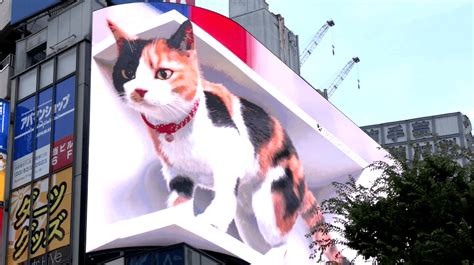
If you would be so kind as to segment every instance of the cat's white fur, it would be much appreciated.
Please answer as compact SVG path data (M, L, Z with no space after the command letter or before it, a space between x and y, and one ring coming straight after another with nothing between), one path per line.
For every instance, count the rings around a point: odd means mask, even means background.
M226 231L235 214L237 201L234 191L238 177L242 186L248 180L256 177L259 169L258 158L254 157L255 151L249 139L247 130L241 112L239 98L234 98L232 118L238 129L226 127L215 127L208 115L202 82L198 82L197 92L194 100L200 100L200 105L194 117L189 124L174 134L174 141L168 143L162 135L155 134L160 140L163 153L169 158L171 166L163 165L163 174L168 184L176 176L182 175L191 178L195 184L215 192L215 196L211 203L202 214L198 217L222 230ZM128 98L137 87L148 91L144 96L145 104L134 103L130 100L132 107L148 116L158 119L171 113L156 113L161 110L160 106L165 105L174 106L179 104L186 112L174 112L174 120L167 119L166 122L178 122L183 119L192 108L194 101L184 101L180 96L173 93L171 88L166 81L154 79L147 66L141 61L136 72L137 78L124 84L125 92ZM268 185L278 177L272 176L267 185L261 186L262 191L257 193L259 199L252 203L254 212L265 213L265 216L257 216L258 222L270 239L268 243L272 244L281 242L280 235L277 234L270 189ZM170 205L178 196L174 191L168 200ZM265 203L260 203L260 199Z

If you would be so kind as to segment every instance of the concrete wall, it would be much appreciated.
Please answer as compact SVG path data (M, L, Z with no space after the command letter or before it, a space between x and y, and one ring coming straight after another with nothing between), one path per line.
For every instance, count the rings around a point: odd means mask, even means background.
M235 17L262 9L268 10L268 4L264 1L266 0L229 0L229 16L232 20Z
M384 147L401 152L405 152L406 158L413 159L416 149L420 148L426 151L434 152L437 151L436 143L447 142L455 144L463 148L473 148L472 127L468 117L459 112L438 115L405 120L365 126L361 127L367 134Z
M13 0L0 0L0 30L4 29L9 23L11 19L11 1Z
M229 12L230 18L238 23L248 31L267 48L294 71L299 74L300 70L298 36L296 35L285 26L284 19L281 15L275 15L268 10L268 4L263 0L230 0L229 5Z

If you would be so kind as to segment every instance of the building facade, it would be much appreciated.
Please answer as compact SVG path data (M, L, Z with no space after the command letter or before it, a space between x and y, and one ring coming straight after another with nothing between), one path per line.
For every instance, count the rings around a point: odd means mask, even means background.
M365 126L361 127L368 135L383 147L402 156L409 160L413 160L416 154L422 155L424 153L433 153L439 151L439 144L450 145L456 145L462 148L474 150L472 130L472 124L467 116L459 112L456 112L405 120ZM459 161L463 164L467 161Z
M229 0L229 18L237 22L249 32L267 48L280 59L289 67L298 74L300 73L299 46L298 36L286 27L284 21L284 17L279 14L274 14L269 11L269 7L265 0L248 0L244 1L240 0Z

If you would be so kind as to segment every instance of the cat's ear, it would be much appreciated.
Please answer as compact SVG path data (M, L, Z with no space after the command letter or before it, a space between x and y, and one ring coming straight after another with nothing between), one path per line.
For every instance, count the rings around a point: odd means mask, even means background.
M113 22L111 20L107 19L107 24L114 37L116 40L117 46L121 49L126 41L129 41L137 39L137 37L136 36L132 36L126 33Z
M170 47L184 51L193 50L194 50L194 37L192 25L190 21L191 20L186 20L185 22L181 24L177 31L169 38L167 42Z

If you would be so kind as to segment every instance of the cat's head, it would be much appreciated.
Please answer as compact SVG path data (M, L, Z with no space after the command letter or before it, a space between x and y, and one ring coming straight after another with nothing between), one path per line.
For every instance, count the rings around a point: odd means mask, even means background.
M113 72L113 81L116 90L132 108L151 117L164 121L174 121L186 116L193 105L197 91L200 77L194 40L194 36L191 22L188 20L183 23L170 38L161 38L149 40L144 40L127 34L112 22L108 21L109 27L115 37L119 53Z

